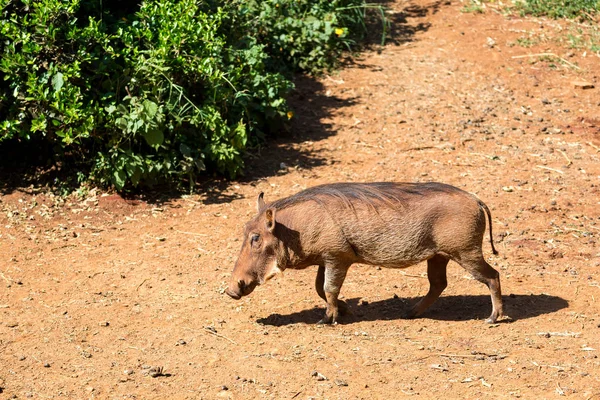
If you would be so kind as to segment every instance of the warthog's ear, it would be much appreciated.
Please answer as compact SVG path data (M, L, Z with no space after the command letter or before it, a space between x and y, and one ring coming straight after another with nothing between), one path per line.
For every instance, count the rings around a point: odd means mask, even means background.
M266 224L266 228L272 233L275 228L276 223L275 218L275 209L271 208L270 208L265 211Z
M261 211L265 206L264 196L264 192L262 192L258 195L257 202L257 212L259 212L260 214Z

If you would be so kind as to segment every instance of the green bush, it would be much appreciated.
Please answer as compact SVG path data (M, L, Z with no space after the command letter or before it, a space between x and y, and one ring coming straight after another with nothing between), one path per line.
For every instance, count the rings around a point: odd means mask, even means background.
M295 1L283 0L251 0L239 2L240 14L245 17L245 29L254 32L259 42L265 44L275 68L279 68L317 72L330 68L335 65L342 51L349 49L351 44L362 37L365 32L364 20L367 6L364 2L355 0L299 0Z
M42 142L54 147L55 160L73 161L88 174L78 173L80 179L122 189L164 181L193 183L199 172L216 172L233 177L242 172L244 149L292 116L284 97L293 86L286 74L293 70L318 71L331 67L342 50L363 32L364 3L358 0L334 1L277 0L249 1L145 0L140 2L68 0L1 0L0 24L0 143L16 140L32 144Z
M520 0L515 3L522 14L530 14L538 16L547 16L553 18L582 18L586 19L591 15L600 11L600 0Z

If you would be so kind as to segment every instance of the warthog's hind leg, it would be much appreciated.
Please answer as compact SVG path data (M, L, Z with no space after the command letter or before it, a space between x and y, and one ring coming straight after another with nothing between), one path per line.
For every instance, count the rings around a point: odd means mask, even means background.
M446 269L449 259L440 255L437 255L427 261L428 265L427 269L427 273L430 286L428 293L423 298L404 314L404 318L413 318L420 315L437 300L447 285Z

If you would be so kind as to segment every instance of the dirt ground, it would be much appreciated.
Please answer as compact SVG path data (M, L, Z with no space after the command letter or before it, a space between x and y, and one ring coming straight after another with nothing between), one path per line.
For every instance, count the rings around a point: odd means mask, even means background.
M413 0L390 2L393 42L367 52L339 72L317 79L299 78L292 99L297 114L291 130L249 158L248 176L237 182L205 181L202 194L161 201L151 197L131 199L93 191L84 199L58 197L37 188L6 188L0 196L0 398L233 399L547 398L600 399L600 151L600 58L588 49L570 47L565 40L570 23L503 15L489 7L484 14L462 13L460 1ZM341 293L354 312L335 326L318 326L325 306L313 289L316 268L287 272L238 302L222 294L240 247L243 224L254 215L257 194L264 190L267 201L290 195L308 186L337 181L443 181L477 194L491 208L498 256L493 255L486 239L484 249L487 260L501 272L505 310L512 320L490 325L483 323L491 310L489 291L455 263L448 266L448 289L423 317L404 321L400 315L428 290L424 263L401 271L357 265L351 268ZM579 80L596 86L586 90Z

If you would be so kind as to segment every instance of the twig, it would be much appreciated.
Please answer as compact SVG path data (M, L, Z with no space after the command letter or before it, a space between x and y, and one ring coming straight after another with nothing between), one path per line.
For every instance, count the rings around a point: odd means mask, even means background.
M568 162L566 166L568 167L568 166L572 165L572 161L570 160L565 152L559 149L557 149L563 156L567 161Z
M587 142L587 144L595 149L596 149L597 152L600 152L600 147L597 146L590 142Z
M383 149L383 147L381 146L377 146L369 144L362 142L353 142L352 144L354 145L368 147L372 148L376 148Z
M534 54L529 54L513 56L510 58L515 59L517 59L531 57L549 56L553 56L555 54L553 53L536 53Z
M12 280L9 280L1 271L0 273L0 277L1 277L9 283L11 283Z
M419 146L403 149L398 150L402 152L417 151L426 150L430 149L449 150L454 150L454 146L450 143L444 143L440 145L433 145Z
M562 62L576 69L580 70L581 68L559 56L554 53L538 53L534 54L529 54L525 55L513 56L510 58L514 59L532 57L552 56L557 58L558 59Z
M147 278L145 279L137 286L136 291L140 289L139 288L149 279Z
M415 151L419 151L424 150L437 148L434 146L416 146L418 147L413 147L404 149L400 149L400 151L404 152Z
M357 126L362 123L362 121L356 118L355 119L354 123L350 126L353 128Z
M50 251L60 250L60 249L72 247L76 247L78 245L72 244L66 244L57 247L51 248Z
M401 389L401 392L407 395L416 395L417 393L405 391L406 390Z
M184 234L199 236L208 236L208 234L197 233L184 231L176 230L176 232Z
M429 279L428 278L427 276L412 274L407 273L403 271L400 271L401 274L405 276L419 278Z
M488 357L495 357L498 355L494 354L470 354L466 355L456 354L439 354L439 356L447 357L452 358L469 358Z
M434 354L430 354L426 356L425 356L412 360L411 360L410 364L415 363L426 359L432 357L436 355Z
M586 233L586 231L585 230L575 229L577 228L564 227L563 229L567 230L568 231L572 231L580 233Z
M234 344L238 345L238 343L237 343L231 339L210 329L206 327L204 329L205 333L206 332L221 338L225 339Z
M541 365L539 366L545 367L552 368L564 371L564 370L568 368L571 369L574 367L565 367L558 365Z
M547 336L545 337L553 336L572 337L578 337L582 333L578 332L538 332L538 336Z
M564 174L564 172L559 170L544 166L537 165L536 167L539 168L548 170L556 172L562 174Z

